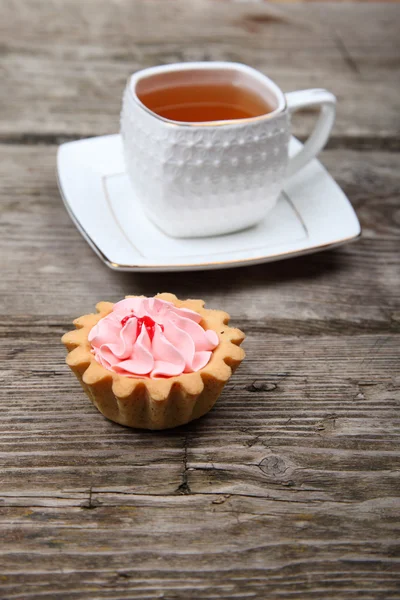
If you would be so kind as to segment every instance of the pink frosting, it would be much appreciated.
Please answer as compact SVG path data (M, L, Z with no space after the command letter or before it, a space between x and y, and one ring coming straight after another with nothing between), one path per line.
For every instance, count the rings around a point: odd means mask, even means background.
M91 344L96 361L107 369L128 376L169 377L199 371L209 362L213 351L219 343L218 335L212 330L204 330L199 324L201 316L197 313L188 309L176 308L172 303L156 298L134 297L120 301L113 306L112 312L98 322L90 331L88 339Z

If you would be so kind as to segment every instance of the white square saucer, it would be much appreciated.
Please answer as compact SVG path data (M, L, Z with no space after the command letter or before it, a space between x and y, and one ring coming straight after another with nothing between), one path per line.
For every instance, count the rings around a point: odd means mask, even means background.
M361 230L357 217L348 199L318 160L314 160L288 181L276 206L266 218L255 227L232 234L207 238L175 239L166 235L148 220L133 193L125 168L120 135L116 134L65 143L60 146L57 159L60 192L68 212L81 234L102 260L112 269L124 271L182 271L214 269L241 266L272 261L326 249L354 240L360 236ZM293 137L290 143L290 154L295 153L301 144Z

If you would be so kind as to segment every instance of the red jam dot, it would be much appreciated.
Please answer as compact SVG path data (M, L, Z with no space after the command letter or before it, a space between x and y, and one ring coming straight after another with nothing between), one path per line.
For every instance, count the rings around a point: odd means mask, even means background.
M130 316L126 316L121 320L121 324L123 328L124 327L129 319L132 317Z
M138 318L138 324L140 331L142 330L142 326L144 326L151 340L151 342L154 336L156 323L152 318L148 316L145 316L141 318ZM164 329L162 325L160 325L162 331L164 331Z
M154 336L156 323L152 318L148 316L143 316L145 317L137 318L138 330L141 331L143 326L144 326L152 342ZM125 317L120 321L123 328L126 324L134 315L130 315ZM158 324L162 331L164 331L163 325Z

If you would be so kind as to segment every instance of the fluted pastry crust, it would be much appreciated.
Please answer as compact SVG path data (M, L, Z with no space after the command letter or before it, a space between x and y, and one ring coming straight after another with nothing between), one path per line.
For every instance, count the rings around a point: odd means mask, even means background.
M73 321L76 329L65 334L61 339L68 351L66 362L77 377L86 393L101 413L106 417L116 422L130 427L156 430L170 428L187 423L202 416L212 408L229 378L240 364L246 354L240 346L245 337L242 331L228 326L230 317L225 311L205 309L203 300L179 300L174 294L162 293L155 297L173 303L176 307L190 309L202 315L201 325L206 329L213 329L219 337L219 344L213 352L209 363L200 371L167 378L130 377L116 373L105 368L95 360L88 337L90 331L97 322L112 311L113 303L107 302L100 302L96 305L97 313L82 316Z

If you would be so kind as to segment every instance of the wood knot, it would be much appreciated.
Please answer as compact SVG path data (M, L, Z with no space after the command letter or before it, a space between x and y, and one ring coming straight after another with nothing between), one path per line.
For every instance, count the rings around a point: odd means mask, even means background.
M283 475L287 471L289 467L284 460L280 457L275 455L271 455L263 459L259 465L259 468L266 474L275 477Z
M274 383L269 383L255 380L249 385L245 387L246 392L247 391L253 392L270 392L276 390L278 386Z

